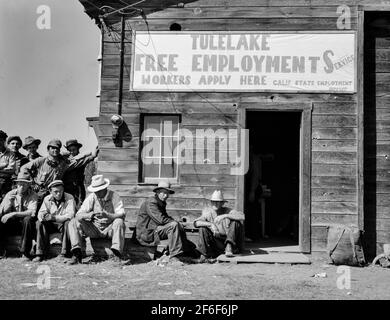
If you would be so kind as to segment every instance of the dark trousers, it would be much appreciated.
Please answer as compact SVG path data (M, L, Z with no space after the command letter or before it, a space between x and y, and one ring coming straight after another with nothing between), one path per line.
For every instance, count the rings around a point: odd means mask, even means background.
M61 254L70 254L70 243L68 229L68 225L69 221L65 221L64 223L59 223L51 221L42 221L36 220L36 229L37 233L36 242L36 255L48 255L50 246L50 234L54 233L59 232L61 233L62 245Z
M2 201L6 194L10 191L11 191L12 187L12 182L11 178L4 178L0 177L0 202Z
M8 220L6 224L0 223L0 246L4 246L5 238L12 235L21 235L20 252L25 255L29 256L32 248L32 242L35 237L35 218L30 216L22 218L12 218Z
M176 221L173 221L162 226L158 226L155 231L160 240L168 239L169 254L171 257L176 256L180 254L187 253L191 253L197 247L193 243L188 240L184 229L180 223Z
M69 184L65 184L65 188L64 190L65 192L70 194L74 197L76 204L77 208L79 208L82 204L85 199L86 195L86 193L84 185L81 183L82 184L77 184L71 183L73 184L67 183Z
M229 227L228 232L226 236L216 237L211 230L207 227L199 227L199 243L198 250L200 253L208 258L214 258L225 252L224 251L225 247L227 243L230 243L234 248L239 249L241 246L243 229L242 224L238 221L231 221Z

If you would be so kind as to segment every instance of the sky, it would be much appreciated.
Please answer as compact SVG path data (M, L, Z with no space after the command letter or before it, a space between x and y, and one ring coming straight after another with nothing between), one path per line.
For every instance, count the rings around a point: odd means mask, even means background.
M85 117L98 116L99 102L97 96L99 77L99 66L98 62L100 34L99 29L84 11L83 6L76 0L0 0L0 129L10 135L19 135L23 141L25 137L31 135L42 140L39 151L42 155L46 155L46 145L52 138L59 138L64 145L66 140L76 138L83 144L82 153L91 151L98 144L93 128L89 127ZM37 8L42 5L50 7L50 29L38 29L37 20L42 21L42 11L37 14Z

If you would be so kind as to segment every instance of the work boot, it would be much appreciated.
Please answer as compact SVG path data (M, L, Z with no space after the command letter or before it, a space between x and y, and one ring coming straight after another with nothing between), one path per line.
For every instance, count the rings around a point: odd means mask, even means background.
M227 243L225 249L225 256L228 257L232 257L234 256L232 247L231 243Z
M39 255L35 257L32 261L32 262L37 263L42 262L44 260L43 257L44 256Z
M70 260L67 263L70 265L81 264L82 262L82 257L81 250L79 249L74 249L72 252L72 256Z
M112 251L114 255L109 259L113 261L113 262L118 263L121 265L127 265L131 264L131 263L130 259L124 259L123 255L117 250L111 248L111 252Z
M7 255L6 252L6 250L4 249L0 249L0 260L3 259L5 259Z
M202 263L200 264L205 263L212 264L216 262L218 260L214 258L207 258L206 256L202 255L201 255L199 259L199 263Z
M30 262L32 258L33 257L23 254L22 253L22 257L20 258L22 258L22 262Z

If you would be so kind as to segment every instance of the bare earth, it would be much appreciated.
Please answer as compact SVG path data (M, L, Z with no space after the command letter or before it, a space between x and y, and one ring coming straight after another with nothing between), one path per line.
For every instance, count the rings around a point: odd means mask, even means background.
M351 268L351 289L337 289L337 279L341 274L337 274L337 266L328 265L325 257L310 257L313 263L309 265L241 264L218 263L211 265L177 265L157 266L155 262L142 263L125 266L120 266L111 261L106 261L96 264L88 264L69 266L55 259L38 264L22 262L21 258L10 258L0 261L0 295L2 299L158 299L189 299L193 300L200 299L324 299L348 300L353 299L390 299L390 270L379 267ZM50 270L50 289L40 289L35 285L40 275L36 272L39 265L42 270ZM314 277L312 275L325 272L327 277Z

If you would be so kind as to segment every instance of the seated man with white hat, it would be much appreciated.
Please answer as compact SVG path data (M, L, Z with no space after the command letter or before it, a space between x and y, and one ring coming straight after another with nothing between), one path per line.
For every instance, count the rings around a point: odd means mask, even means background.
M72 260L68 263L73 264L81 263L82 259L82 253L81 248L85 248L85 237L96 238L106 238L108 237L112 239L111 250L114 254L114 261L121 262L125 240L125 222L124 224L125 212L123 203L118 193L108 189L110 183L109 179L104 178L103 175L96 175L92 177L91 185L87 189L90 193L86 198L77 213L75 217L69 224L69 234L72 247Z
M186 254L196 255L195 245L187 239L185 231L182 225L167 214L166 207L166 201L171 194L175 193L170 187L170 183L163 180L159 182L158 186L152 190L155 194L155 195L145 200L141 205L137 219L136 226L136 238L141 245L157 245L160 240L168 239L169 257L171 262L179 260Z
M61 252L61 257L66 257L70 252L70 243L68 233L68 227L69 221L75 216L76 204L72 195L64 192L64 184L62 180L53 180L48 186L50 194L44 198L38 213L38 219L36 222L37 235L36 244L36 257L32 260L35 262L41 262L47 255L50 244L50 234L58 232L61 232L62 247Z
M31 216L35 216L37 209L37 202L38 196L31 188L32 179L20 172L16 180L15 179L16 188L8 192L0 205L0 215L1 219L0 224L0 258L5 257L5 251L3 247L3 243L7 235L16 234L21 234L21 239L20 250L25 260L30 260L30 253L32 246L32 242L35 232L35 225L30 218Z
M246 218L242 212L223 206L226 201L221 190L215 190L210 199L211 204L212 205L203 209L201 217L194 221L194 226L199 228L199 243L198 250L202 255L200 259L203 262L212 262L212 259L225 252L225 256L232 257L234 249L240 250L243 233L243 222Z

